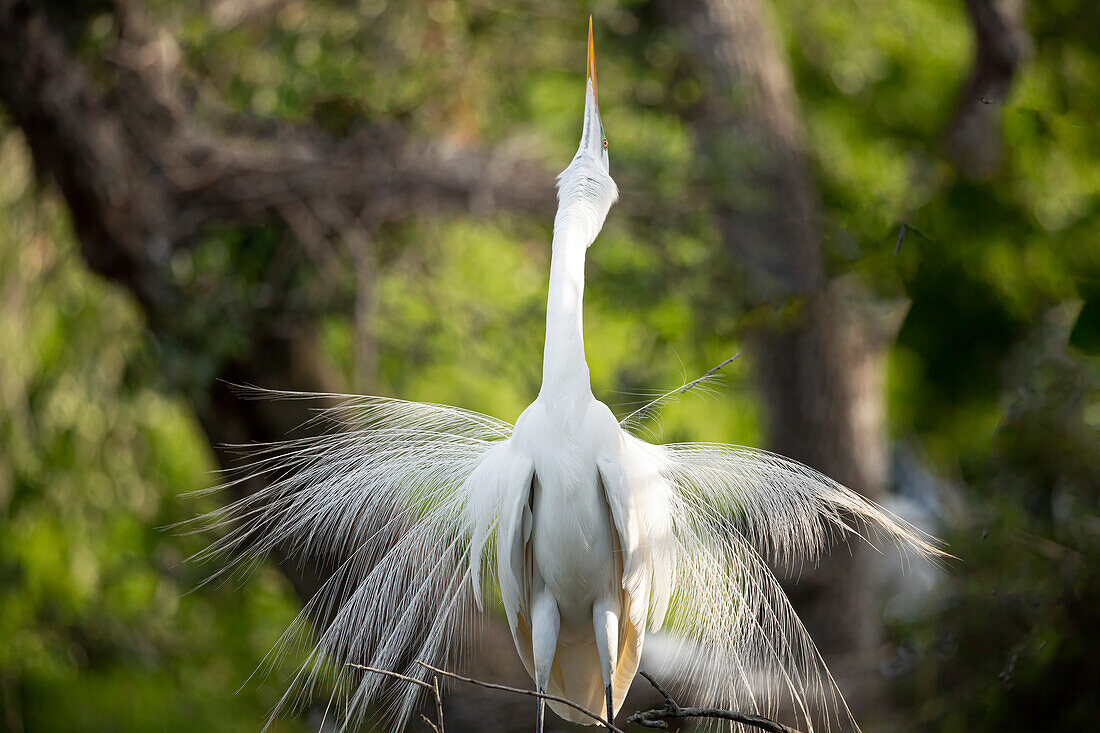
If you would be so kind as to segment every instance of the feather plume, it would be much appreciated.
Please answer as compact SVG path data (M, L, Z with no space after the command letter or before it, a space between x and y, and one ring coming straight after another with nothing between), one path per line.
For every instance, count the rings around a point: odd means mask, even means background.
M224 490L257 475L269 481L266 488L192 521L189 528L215 529L224 534L193 560L218 560L224 565L211 579L254 564L277 548L289 560L320 562L337 567L268 657L273 662L313 646L275 712L292 710L314 697L323 679L344 680L329 711L339 728L355 727L372 707L381 706L395 725L403 723L416 706L419 690L415 685L393 686L387 678L346 669L349 663L396 671L423 681L428 676L416 660L447 667L471 630L474 608L469 557L468 502L475 487L468 480L491 449L512 434L508 423L457 408L385 398L254 391L250 395L336 402L319 411L315 421L326 429L318 436L248 448L253 460L233 471L229 481L214 490Z
M883 539L898 546L906 557L913 554L932 560L945 556L931 537L882 508L806 466L774 454L745 447L714 444L678 444L645 446L657 463L670 491L665 509L671 516L672 551L666 560L673 578L669 615L664 621L675 650L666 657L679 662L663 674L701 706L718 705L774 718L784 711L793 713L804 730L857 727L829 671L770 568L815 561L838 539L850 536Z
M418 660L443 668L454 662L477 619L484 588L495 596L508 578L493 573L498 528L511 522L529 464L511 444L512 425L458 408L376 397L259 392L255 395L335 401L314 418L325 430L318 436L252 447L252 457L221 489L258 474L269 482L266 488L192 521L195 529L216 528L223 535L194 559L222 561L223 567L213 578L256 563L277 547L286 558L326 562L334 571L269 656L273 664L305 647L305 660L277 709L294 709L316 695L323 681L337 681L329 714L340 729L358 726L369 713L379 709L399 728L416 708L421 689L348 668L349 664L381 668L426 681L428 677ZM647 594L649 602L632 608L636 629L665 627L693 663L667 673L707 705L722 705L768 716L792 709L808 731L821 720L855 728L839 691L769 566L816 560L836 538L852 535L882 538L920 556L934 558L943 554L928 535L810 468L765 451L719 444L652 444L622 432L622 455L598 465L601 475L616 477L607 495L624 541L623 586L632 597Z

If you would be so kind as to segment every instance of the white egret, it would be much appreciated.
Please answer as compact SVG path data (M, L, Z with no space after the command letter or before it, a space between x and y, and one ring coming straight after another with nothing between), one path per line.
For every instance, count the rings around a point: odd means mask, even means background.
M428 679L418 660L445 667L489 595L501 600L517 651L538 690L558 695L613 720L636 674L645 636L663 626L703 663L680 666L705 671L684 682L709 704L726 704L764 715L790 708L809 729L815 719L851 721L842 698L767 564L813 561L834 537L870 530L927 556L939 552L923 533L810 468L761 450L717 444L653 445L629 433L591 390L581 327L585 256L617 197L598 102L590 18L583 128L577 153L558 179L558 208L554 223L541 391L513 425L458 408L379 397L344 396L318 414L331 428L325 435L264 447L241 476L265 475L269 486L207 517L230 530L204 554L229 556L227 567L261 558L276 547L285 555L339 560L337 567L275 652L306 635L312 648L283 703L310 697L321 677L352 662ZM328 715L355 725L371 706L388 705L397 726L406 721L420 693L414 684L396 690L381 676L366 674L343 686ZM550 702L558 716L579 723L593 722L573 709ZM543 728L543 704L538 703L536 730ZM284 393L294 398L335 397Z

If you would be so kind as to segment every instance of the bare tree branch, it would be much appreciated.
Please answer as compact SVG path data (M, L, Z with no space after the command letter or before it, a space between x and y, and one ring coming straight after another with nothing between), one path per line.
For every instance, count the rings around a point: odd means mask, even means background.
M470 684L520 695L550 700L567 706L583 714L616 733L626 733L606 719L567 699L553 695L484 681L456 674L419 661L421 666L438 674Z
M549 211L553 202L551 176L534 162L500 150L413 138L396 126L363 120L355 134L339 140L310 126L266 120L261 127L226 113L228 123L253 128L248 136L214 133L195 122L184 99L177 66L182 54L165 31L151 27L137 7L123 0L115 0L120 31L119 49L114 59L120 94L119 112L127 126L171 183L180 213L178 239L182 240L209 224L227 220L239 224L262 223L271 218L286 219L285 209L293 206L315 218L322 231L340 231L355 224L371 227L387 221L457 209L485 212L499 209Z
M627 718L627 722L651 728L668 729L668 721L695 718L705 718L723 720L739 723L774 733L800 733L797 730L763 717L719 708L685 708L678 705L668 692L661 687L652 676L645 672L640 672L665 699L665 707L637 712Z
M115 62L119 91L110 105L44 12L28 0L0 0L0 98L27 138L39 170L53 177L68 203L84 255L93 269L131 289L148 312L172 307L170 279L164 272L170 253L219 222L245 226L280 220L297 233L312 231L322 238L357 222L370 225L457 208L485 213L496 209L549 211L553 201L551 177L534 164L490 149L414 139L396 128L374 123L341 141L307 127L272 123L266 133L245 138L211 133L192 121L175 81L163 34L153 33L127 4L118 2L122 36Z
M432 691L436 689L434 686L423 681L406 675L391 671L359 664L348 662L345 666L391 677L423 688Z
M436 704L436 709L439 733L443 733L444 729L444 717L441 691L438 676L433 676L433 680L432 687Z
M773 733L800 733L797 730L760 716L717 708L686 708L679 706L668 692L660 686L653 677L644 671L639 672L665 699L665 707L636 713L627 718L627 723L635 723L646 727L667 729L669 720L694 718L706 718L726 720L758 728ZM626 733L606 719L569 700L553 695L485 681L457 674L419 661L420 665L435 674L482 687L520 695L554 701L569 706L616 733ZM395 678L435 692L439 724L438 730L442 731L442 706L437 677L433 677L432 684L394 672L348 662L347 666Z
M444 722L442 697L437 675L433 676L431 685L418 679L390 671L349 662L345 666L354 668L395 678L424 688L433 692L436 709L436 722L434 723L422 714L421 718L430 726L439 733L444 733Z

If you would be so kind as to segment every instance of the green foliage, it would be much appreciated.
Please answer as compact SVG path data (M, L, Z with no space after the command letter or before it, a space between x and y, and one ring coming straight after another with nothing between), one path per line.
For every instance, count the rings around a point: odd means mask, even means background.
M865 255L853 265L872 289L891 297L902 291L912 303L891 356L889 387L890 425L895 437L917 441L941 474L959 485L946 501L950 550L958 556L927 617L897 629L903 706L921 728L949 731L1085 729L1095 723L1097 676L1096 559L1100 550L1096 521L1100 500L1100 364L1097 360L1096 278L1100 267L1100 130L1096 128L1100 50L1081 30L1096 25L1096 5L1088 2L1029 3L1028 27L1034 44L1003 110L1004 158L1002 169L989 182L969 183L944 157L941 132L970 69L970 45L962 3L916 1L883 4L825 3L782 2L792 57L830 218L860 243ZM909 230L894 257L897 232L903 222Z
M0 165L6 173L0 186L0 335L7 346L0 353L0 718L8 730L241 730L255 727L282 690L268 681L236 691L296 613L296 602L278 571L266 568L238 592L229 587L192 592L208 571L182 561L205 544L201 537L177 537L165 528L209 504L180 498L181 492L210 484L211 453L186 403L159 390L153 349L135 305L121 293L89 274L78 257L60 205L31 188L31 165L20 136L6 133L0 143Z
M1064 349L1076 307L1055 309L1016 346L1007 361L1006 376L1012 387L997 429L981 456L973 456L967 474L965 511L949 534L953 552L963 558L949 587L944 588L935 611L925 622L898 629L897 638L911 656L911 666L901 678L904 697L924 725L935 723L944 731L1087 729L1095 718L1095 694L1100 684L1100 675L1094 662L1099 621L1096 612L1100 582L1094 559L1100 554L1099 524L1100 433L1096 419L1100 380L1096 363Z
M972 63L965 4L951 0L898 0L894 2L775 0L775 17L790 58L825 214L823 225L831 274L853 278L873 298L911 303L888 360L889 437L916 446L944 487L944 531L961 561L946 574L927 617L895 628L901 699L920 726L948 731L1088 728L1096 701L1100 467L1100 58L1097 5L1090 0L1028 4L1033 47L999 116L1004 136L1004 165L989 181L970 182L950 163L941 141ZM275 569L266 568L236 590L208 587L187 595L206 571L180 562L205 541L160 530L207 506L180 494L212 484L210 452L186 400L245 346L252 322L290 312L316 314L322 357L349 385L357 384L354 268L344 243L333 242L334 267L305 254L277 227L216 231L171 263L176 284L189 296L173 327L177 342L151 341L133 302L86 272L55 191L32 187L32 167L19 134L0 133L0 413L0 720L32 729L246 729L256 726L283 688L283 678L245 680L295 612L296 601ZM184 76L203 120L216 125L229 113L315 124L334 135L353 133L364 119L397 123L421 135L523 149L558 167L573 154L578 134L587 4L565 1L534 4L296 0L243 23L217 14L218 2L149 0L146 12L179 40ZM585 325L595 391L624 415L649 391L672 388L737 351L746 313L717 307L744 275L718 270L719 239L707 214L683 114L699 101L700 85L686 73L680 42L645 2L596 3L600 93L613 170L625 198L590 253ZM369 381L382 393L462 405L513 420L538 389L551 222L517 217L413 221L379 232L373 317L378 364ZM702 439L761 444L761 413L744 364L735 361L718 399L687 397L651 426L665 440ZM98 3L83 3L75 36L92 70L105 66L115 21Z

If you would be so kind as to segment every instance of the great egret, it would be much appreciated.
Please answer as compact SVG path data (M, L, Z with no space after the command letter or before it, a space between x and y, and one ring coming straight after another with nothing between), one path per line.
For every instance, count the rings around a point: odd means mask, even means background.
M319 415L331 428L324 435L263 447L241 476L266 475L268 487L207 517L230 530L203 554L228 556L227 568L258 559L277 547L285 554L341 561L274 652L278 655L316 623L311 650L282 703L311 697L321 676L354 663L428 679L418 661L447 665L488 594L501 600L518 654L537 688L614 718L636 673L646 633L666 627L698 661L689 686L710 705L723 703L767 715L788 707L811 729L814 717L851 721L842 697L767 564L814 560L833 536L870 530L927 556L939 553L929 537L809 467L760 450L717 444L652 445L626 431L609 408L592 395L581 332L585 257L617 196L599 106L590 18L583 127L577 153L558 179L558 208L554 223L541 391L514 425L461 409L381 397L285 394L293 398L339 398ZM397 726L406 720L418 700L417 686L399 687L396 695L381 676L366 674L337 688L341 698L327 714L347 725L360 721L368 707L387 702ZM551 702L554 713L577 723L593 722L570 708ZM543 729L543 703L538 702L536 730Z

